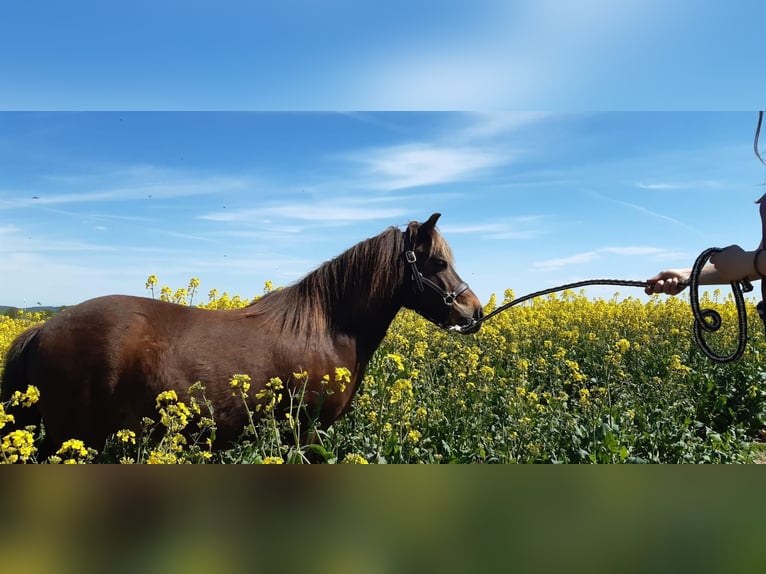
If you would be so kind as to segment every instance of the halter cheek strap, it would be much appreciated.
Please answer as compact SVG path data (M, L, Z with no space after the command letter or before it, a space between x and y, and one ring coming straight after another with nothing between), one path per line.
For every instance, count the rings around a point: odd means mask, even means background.
M453 291L449 292L445 290L440 286L422 274L416 265L417 259L416 255L413 249L407 248L404 254L405 261L410 267L413 280L419 292L424 292L424 285L429 287L435 291L440 295L447 306L452 306L455 302L458 296L470 288L466 282L461 282ZM409 242L405 236L406 243L410 243Z

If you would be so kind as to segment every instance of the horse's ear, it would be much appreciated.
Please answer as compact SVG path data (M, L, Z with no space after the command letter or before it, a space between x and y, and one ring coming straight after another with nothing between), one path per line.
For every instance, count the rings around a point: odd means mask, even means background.
M435 229L436 222L437 222L441 214L439 213L434 213L428 220L420 225L418 229L417 238L419 243L426 242L430 242L432 236Z

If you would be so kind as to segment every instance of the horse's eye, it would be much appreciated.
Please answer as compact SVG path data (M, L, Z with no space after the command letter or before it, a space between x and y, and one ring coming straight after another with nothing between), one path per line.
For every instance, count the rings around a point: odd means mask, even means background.
M434 258L434 262L437 268L441 269L445 269L449 266L446 260L439 258Z

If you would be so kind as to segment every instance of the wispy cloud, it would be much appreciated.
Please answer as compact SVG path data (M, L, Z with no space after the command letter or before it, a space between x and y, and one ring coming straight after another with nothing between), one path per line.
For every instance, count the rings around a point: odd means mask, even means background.
M367 189L389 191L434 185L468 181L486 173L491 169L510 162L514 159L506 151L470 146L445 146L434 143L414 143L388 147L369 149L344 157L359 167L360 184Z
M588 191L589 194L601 200L620 205L654 218L682 227L687 230L697 232L697 229L673 217L649 209L643 206L633 203L611 198L594 191Z
M713 180L701 180L697 181L673 182L654 182L648 183L642 182L638 182L634 185L639 189L650 190L672 190L695 189L699 189L703 188L707 189L723 187L722 186L721 182Z
M9 199L0 202L0 209L22 208L33 206L48 206L74 204L145 200L150 199L173 199L217 194L227 192L238 192L254 189L256 182L243 178L219 177L196 177L190 174L175 175L165 174L148 174L149 180L143 178L148 175L143 172L136 172L142 177L126 184L117 185L110 174L104 174L99 177L104 182L88 189L79 191L52 190L48 185L43 192L33 188L21 192L17 191L5 194ZM80 178L66 177L66 188L79 188L94 185L92 175L81 178L82 184L77 183Z
M473 112L468 115L469 123L459 134L465 139L474 140L490 138L506 135L545 120L551 116L551 112Z
M653 211L644 207L633 203L617 200L613 200L614 202L655 218L672 223L692 231L696 231L695 228L673 217Z
M248 222L254 224L271 225L273 218L311 222L319 222L329 224L343 224L358 221L368 221L403 217L408 211L403 207L382 207L378 205L367 205L358 200L341 198L320 202L315 201L303 203L274 203L258 208L238 210L230 210L224 213L208 213L198 217L203 220L222 222Z
M506 239L533 239L545 234L544 224L547 220L546 216L540 215L533 215L489 221L481 223L460 225L447 225L439 227L442 232L449 235L462 234L472 234L484 239L495 239L499 240Z
M650 256L656 258L669 258L678 256L679 253L660 248L648 246L627 246L625 247L605 247L572 255L567 257L551 259L534 263L533 268L543 271L557 270L566 267L586 264L602 258L606 255L611 255L623 257L630 256Z
M19 228L13 225L0 225L0 235L8 235L17 233L20 231Z
M683 187L677 184L661 183L640 183L635 184L637 188L648 190L667 190L680 189Z

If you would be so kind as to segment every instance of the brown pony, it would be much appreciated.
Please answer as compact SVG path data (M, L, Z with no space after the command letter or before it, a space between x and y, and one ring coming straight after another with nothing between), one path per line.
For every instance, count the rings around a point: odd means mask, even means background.
M79 438L99 450L109 436L121 428L139 430L143 416L154 416L156 395L171 388L183 397L191 384L200 380L213 404L217 427L217 448L236 440L248 421L240 398L233 396L229 382L233 374L248 374L252 379L251 397L273 377L280 377L294 393L299 385L307 384L304 399L310 409L314 408L324 429L346 412L371 358L401 306L412 309L440 327L463 326L470 333L472 322L483 315L480 302L454 270L451 251L435 227L439 214L434 214L425 223L411 222L404 232L394 226L360 243L324 264L291 286L269 294L242 309L222 311L193 308L146 298L116 295L97 298L66 309L45 322L22 333L9 348L0 391L0 400L7 402L15 390L24 391L29 383L42 392L38 405L13 411L17 427L44 422L47 438L39 453L46 454L69 438ZM350 384L320 400L322 375L335 373L335 367L346 367L351 373ZM296 381L291 374L306 371L309 383Z

